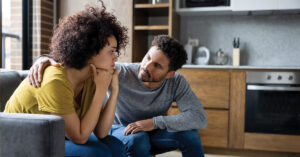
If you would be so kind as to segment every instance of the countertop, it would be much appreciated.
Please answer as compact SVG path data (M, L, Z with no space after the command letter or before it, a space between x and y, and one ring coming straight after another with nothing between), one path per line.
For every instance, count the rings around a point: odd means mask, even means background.
M240 66L224 65L183 65L183 68L192 68L209 69L254 69L261 70L265 69L270 70L300 70L300 66L248 66L244 65Z

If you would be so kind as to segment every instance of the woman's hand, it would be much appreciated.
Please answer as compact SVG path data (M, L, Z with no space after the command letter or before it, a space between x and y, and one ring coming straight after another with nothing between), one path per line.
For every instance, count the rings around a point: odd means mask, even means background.
M96 88L102 87L106 90L107 90L109 85L111 84L113 75L108 71L104 69L98 68L97 68L92 64L90 64L91 67L93 71L94 81L95 85L96 83Z
M110 85L111 91L112 92L118 93L119 91L119 85L118 74L118 70L114 69L113 75L112 76L112 80Z

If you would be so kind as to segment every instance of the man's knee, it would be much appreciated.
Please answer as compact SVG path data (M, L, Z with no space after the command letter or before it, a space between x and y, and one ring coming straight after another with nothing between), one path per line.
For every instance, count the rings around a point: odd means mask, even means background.
M129 140L127 144L126 143L127 149L127 151L134 152L149 152L151 147L150 143L150 139L148 134L145 132L138 132L138 133L130 135L128 136L132 136Z
M199 147L203 148L202 147L200 136L197 130L188 130L186 131L178 132L178 134L177 134L179 142L183 144L186 144L193 147Z

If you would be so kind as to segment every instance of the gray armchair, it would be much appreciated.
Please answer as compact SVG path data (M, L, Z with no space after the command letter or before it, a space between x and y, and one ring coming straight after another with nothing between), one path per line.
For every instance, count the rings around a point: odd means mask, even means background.
M3 113L6 103L14 91L21 82L27 75L27 71L9 71L1 69L0 74L0 156L3 157L17 156L44 157L57 157L64 156L65 144L64 146L65 136L64 122L61 117L52 115L26 114L14 113Z

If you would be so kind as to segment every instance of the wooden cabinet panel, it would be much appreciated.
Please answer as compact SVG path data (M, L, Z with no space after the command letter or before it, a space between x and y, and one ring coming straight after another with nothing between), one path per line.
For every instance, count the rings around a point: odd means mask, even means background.
M221 147L226 148L228 145L228 110L219 110L209 109L205 109L206 115L207 113L208 123L207 128L204 130L198 130L198 131L200 135L203 146L216 147ZM181 112L179 110L177 107L171 107L168 113L168 115L175 115Z
M244 146L244 131L245 111L245 105L246 85L246 75L245 71L232 71L231 74L231 78L230 87L231 85L230 92L230 112L229 141L229 147L232 148L243 148Z
M300 136L286 135L267 134L249 133L245 133L245 149L264 150L274 151L289 152L300 152Z
M189 83L193 91L200 100L203 105L203 107L208 108L219 108L228 109L229 107L229 90L230 72L227 70L209 70L189 69L180 69L179 71L185 78Z
M205 111L207 115L208 120L208 124L206 129L204 130L198 130L199 134L200 134L203 145L203 146L218 147L222 147L226 148L228 145L228 111L226 110L220 110L206 109Z

